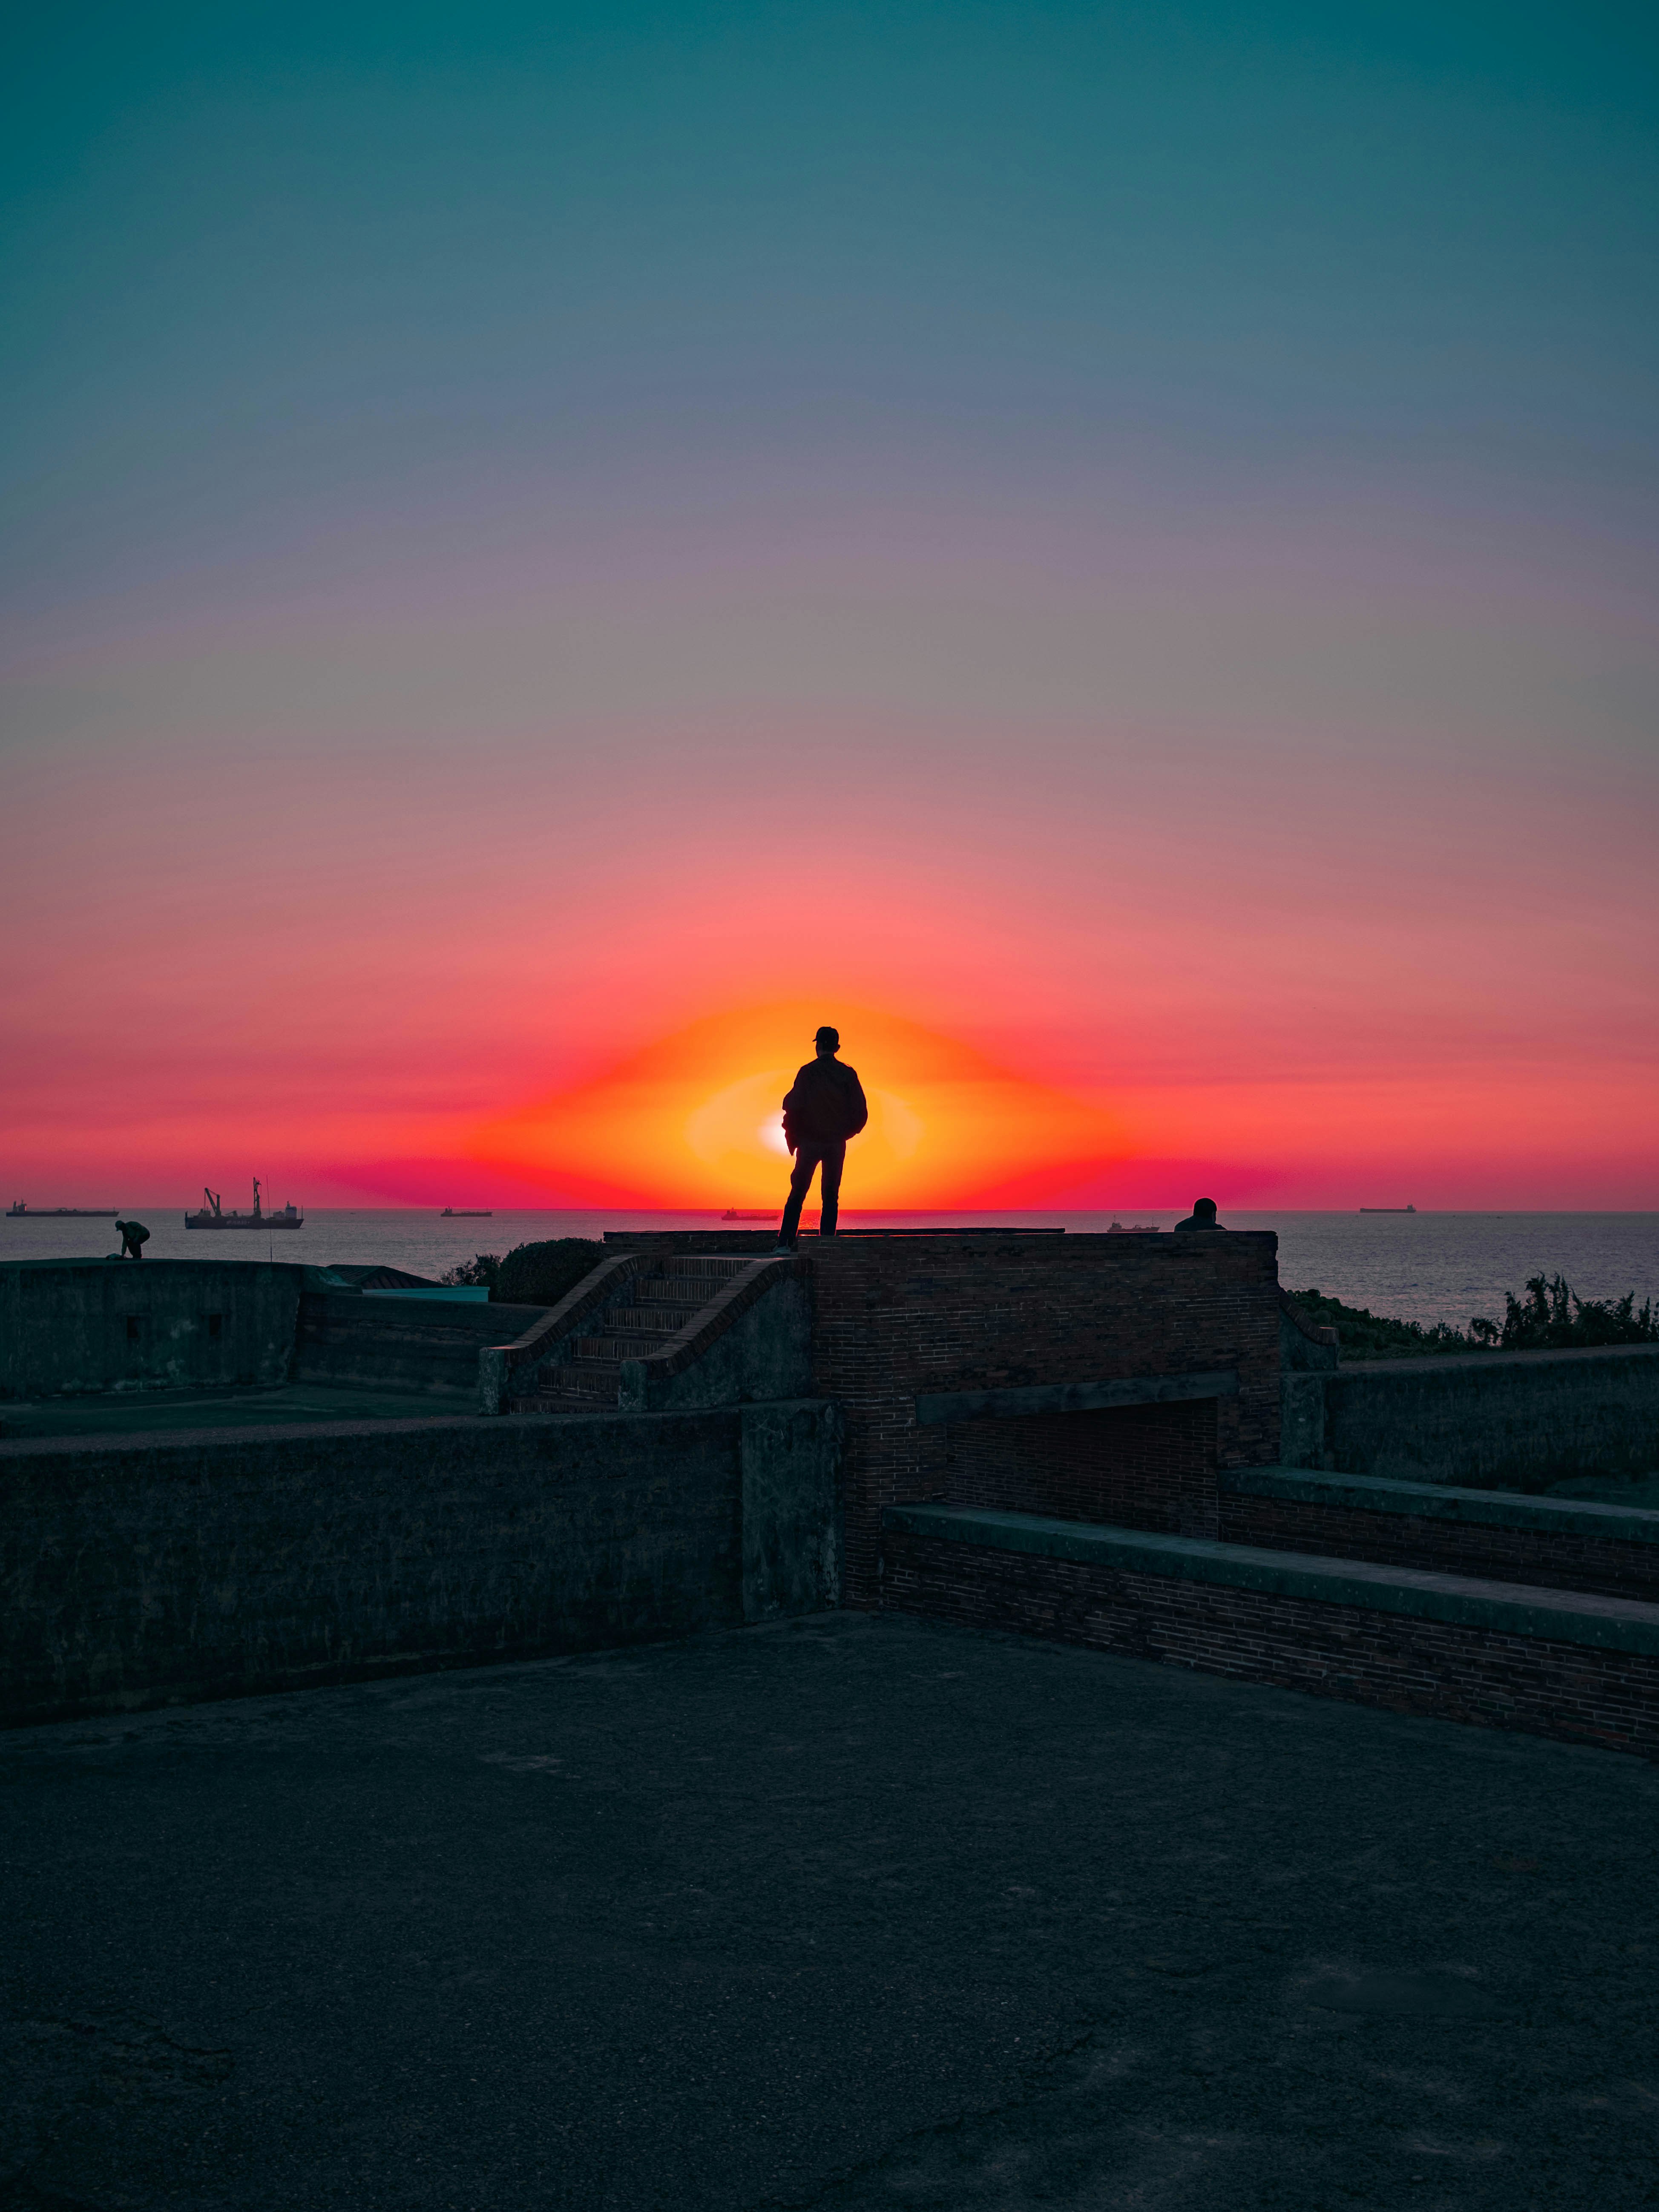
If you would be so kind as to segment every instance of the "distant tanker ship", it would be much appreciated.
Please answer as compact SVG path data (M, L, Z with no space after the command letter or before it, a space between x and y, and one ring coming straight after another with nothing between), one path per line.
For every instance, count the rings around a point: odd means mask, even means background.
M55 1207L31 1207L19 1199L7 1211L7 1218L113 1218L117 1209L87 1209L62 1206Z
M262 1212L260 1181L253 1178L253 1206L252 1213L222 1212L220 1196L204 1186L204 1208L185 1215L185 1229L271 1231L280 1229L298 1229L303 1226L303 1212L289 1202L282 1212Z

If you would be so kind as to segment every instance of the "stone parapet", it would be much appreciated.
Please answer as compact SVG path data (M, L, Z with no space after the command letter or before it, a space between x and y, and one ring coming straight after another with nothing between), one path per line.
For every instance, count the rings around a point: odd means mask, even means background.
M910 1505L886 1513L885 1604L975 1627L1034 1634L1258 1682L1480 1725L1510 1728L1659 1757L1659 1604L1583 1594L1015 1515Z

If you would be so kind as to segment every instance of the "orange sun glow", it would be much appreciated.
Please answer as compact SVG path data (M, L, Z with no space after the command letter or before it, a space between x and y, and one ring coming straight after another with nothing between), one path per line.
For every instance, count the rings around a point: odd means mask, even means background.
M822 1020L835 1019L842 1035L842 1057L859 1071L870 1105L870 1126L849 1146L844 1199L852 1207L922 1210L975 1203L1041 1203L1046 1190L1124 1151L1119 1125L1099 1108L1000 1069L970 1048L910 1022L872 1011L800 1003L750 1009L703 1019L646 1048L600 1078L479 1129L469 1151L475 1160L526 1175L565 1196L666 1206L780 1203L787 1184L787 1157L781 1133L781 1102Z

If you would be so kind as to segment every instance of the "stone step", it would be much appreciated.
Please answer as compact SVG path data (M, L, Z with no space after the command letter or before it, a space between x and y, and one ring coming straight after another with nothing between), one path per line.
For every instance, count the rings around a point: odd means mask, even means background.
M694 1318L701 1306L664 1301L660 1304L612 1308L604 1316L607 1334L647 1334L664 1337L674 1335Z
M752 1265L758 1255L742 1257L692 1255L674 1256L659 1263L652 1273L636 1278L641 1287L659 1285L667 1280L719 1286Z
M595 1333L569 1339L568 1357L536 1375L534 1388L512 1395L511 1410L522 1413L589 1411L618 1406L622 1367L625 1360L647 1358L666 1349L731 1283L755 1266L755 1255L670 1255L643 1264L649 1270L625 1275L617 1291L617 1302L597 1314Z
M648 1331L636 1332L616 1332L577 1340L575 1365L619 1365L623 1360L645 1358L665 1348L673 1340L674 1331Z
M678 1302L701 1307L722 1290L729 1278L678 1275L669 1277L651 1277L637 1283L635 1293L637 1301L645 1303Z
M602 1370L590 1375L580 1375L568 1367L552 1370L560 1379L556 1383L544 1380L537 1390L514 1397L511 1406L514 1412L595 1411L616 1408L619 1393L619 1369Z

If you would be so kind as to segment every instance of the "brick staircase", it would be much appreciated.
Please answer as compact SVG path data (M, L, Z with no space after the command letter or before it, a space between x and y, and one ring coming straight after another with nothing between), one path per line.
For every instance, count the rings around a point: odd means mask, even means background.
M734 1277L754 1266L754 1255L733 1257L707 1255L672 1255L632 1276L615 1303L606 1306L595 1321L592 1332L569 1339L569 1358L539 1369L533 1390L512 1397L511 1410L518 1413L616 1410L619 1403L623 1363L667 1350L678 1337L694 1324Z

